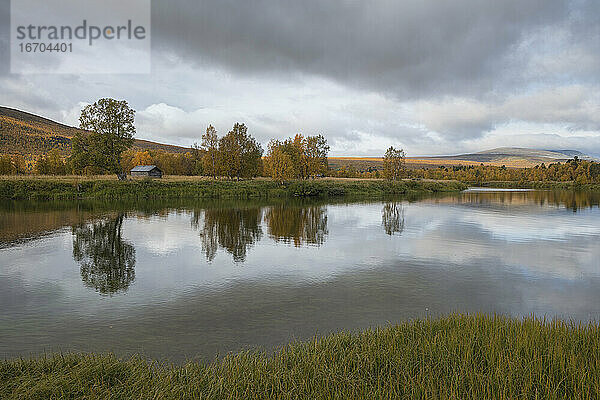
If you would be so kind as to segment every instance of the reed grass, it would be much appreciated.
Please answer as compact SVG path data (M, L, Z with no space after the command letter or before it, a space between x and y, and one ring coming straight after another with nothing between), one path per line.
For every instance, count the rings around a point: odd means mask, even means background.
M33 359L8 360L0 363L0 399L332 399L595 399L600 397L600 329L596 323L582 324L526 318L521 320L500 316L455 314L437 319L416 320L386 327L369 329L358 333L342 332L304 342L292 343L270 354L258 350L233 354L209 364L188 363L184 365L161 364L138 358L121 360L112 355L76 354L59 354Z
M588 183L584 184L572 181L561 182L547 181L488 181L490 182L477 183L473 182L469 183L472 186L515 189L517 188L524 189L549 190L564 190L590 192L600 192L600 184L594 183Z
M431 193L464 190L466 185L452 181L405 181L393 182L378 180L342 180L322 179L306 181L292 181L282 185L269 179L261 179L238 181L199 179L182 180L170 179L160 180L140 179L124 181L103 178L93 179L71 177L67 178L28 179L23 177L14 179L0 179L0 199L21 200L61 200L84 199L107 199L111 200L132 199L215 199L219 198L240 199L260 198L357 196L376 197L422 193Z

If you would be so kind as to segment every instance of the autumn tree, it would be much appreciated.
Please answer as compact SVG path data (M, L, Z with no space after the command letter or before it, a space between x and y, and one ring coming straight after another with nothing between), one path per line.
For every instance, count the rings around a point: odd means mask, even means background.
M284 142L284 148L286 152L290 156L292 160L296 178L300 179L304 179L308 177L308 161L306 153L306 141L303 135L299 134L296 134L293 139L289 139Z
M529 168L509 168L505 166L481 165L477 166L469 165L457 165L449 167L441 166L437 168L422 168L409 171L409 176L415 178L437 179L444 180L450 179L470 183L479 183L497 181L507 181L523 183L527 182L552 181L575 182L582 184L595 183L600 183L600 163L589 160L577 159L563 163L559 162L548 164L543 163Z
M405 167L405 154L403 149L396 149L392 146L388 148L384 156L383 162L384 168L384 175L386 179L391 180L397 180L401 179L404 173Z
M308 176L312 177L325 174L328 168L328 153L330 148L327 144L326 139L321 135L314 136L308 136L306 139L305 149L308 167Z
M11 157L7 155L0 155L0 175L9 175L11 174L13 170Z
M231 179L234 177L240 177L242 165L241 158L241 145L239 142L239 138L231 131L219 140L219 154L223 162L220 169L221 173Z
M264 161L265 169L265 173L274 180L283 184L286 181L294 178L294 167L292 159L284 150L281 142L277 140L272 140L268 146L268 151Z
M37 158L36 163L34 169L35 173L41 175L51 175L49 162L46 156L42 155L41 155Z
M91 105L86 106L82 111L80 117L80 127L90 133L77 133L72 140L72 161L75 168L81 170L87 167L91 167L118 174L121 179L122 171L120 164L120 158L122 153L133 145L135 130L134 121L135 111L131 109L126 101L119 101L108 98L103 98Z
M219 141L216 129L211 124L206 128L206 133L202 135L202 142L201 147L205 152L203 159L203 173L214 178L219 174Z
M155 150L151 152L153 160L153 164L157 165L166 175L191 175L193 171L193 160L190 153L174 153L161 150Z
M17 154L12 156L11 160L12 164L12 168L15 174L19 175L24 174L26 173L26 169L27 169L25 160L23 156L19 154Z
M132 159L131 163L134 167L140 165L140 166L153 165L154 163L153 159L149 152L147 151L138 151L134 156Z
M68 170L67 166L65 162L58 149L53 149L46 155L39 156L36 162L35 169L36 174L48 175L63 175L67 174Z
M121 154L121 158L120 163L122 172L123 171L128 171L135 166L132 162L133 158L136 154L138 150L132 149L128 149ZM72 161L72 156L71 159Z
M231 179L247 178L257 176L260 171L263 150L258 142L247 133L247 127L243 124L235 123L231 131L219 140L219 153L222 160L221 170L223 174Z
M203 175L204 173L203 158L204 160L205 151L196 143L194 143L191 148L191 150L188 154L188 157L191 164L190 167L190 171L191 175Z
M327 155L330 148L322 135L305 137L298 133L294 138L289 138L284 141L273 140L269 145L268 153L265 159L265 169L269 176L278 181L281 181L293 178L298 179L307 179L326 172L327 168Z

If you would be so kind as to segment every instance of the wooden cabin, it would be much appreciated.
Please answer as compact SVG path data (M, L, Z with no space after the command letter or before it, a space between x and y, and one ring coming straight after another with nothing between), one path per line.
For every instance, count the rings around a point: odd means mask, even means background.
M146 166L137 166L130 170L130 175L133 177L143 177L158 178L162 178L163 173L157 166L153 165L148 165Z

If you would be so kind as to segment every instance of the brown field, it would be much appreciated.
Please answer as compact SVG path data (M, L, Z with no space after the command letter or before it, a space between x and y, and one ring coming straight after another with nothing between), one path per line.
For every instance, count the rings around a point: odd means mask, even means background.
M488 166L500 166L504 165L510 168L525 168L532 167L539 164L530 160L519 158L508 158L500 160L482 162L469 160L451 159L429 158L406 158L406 164L410 167L418 168L429 167L434 168L440 166L472 165L474 166L482 164Z
M407 167L411 169L430 168L436 168L440 166L456 166L460 165L467 166L477 166L482 164L488 166L500 166L504 165L509 168L526 168L535 166L540 163L534 161L516 157L484 162L467 160L440 158L432 158L424 157L418 158L408 157L405 159ZM352 166L358 170L364 170L370 167L381 169L383 168L383 159L379 157L329 157L329 164L331 168L337 169L346 166Z

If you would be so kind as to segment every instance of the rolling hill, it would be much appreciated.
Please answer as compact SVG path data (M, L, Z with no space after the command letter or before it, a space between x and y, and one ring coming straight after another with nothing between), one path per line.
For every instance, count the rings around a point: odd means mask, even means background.
M71 138L81 129L59 123L43 117L15 109L0 106L0 154L21 154L29 161L33 161L38 155L45 154L56 147L65 155L71 154ZM579 151L566 149L552 150L507 147L493 149L474 153L445 156L413 157L407 157L406 161L408 168L435 168L442 165L446 166L461 165L478 165L482 163L486 165L506 166L515 168L530 167L543 163L564 162L576 156L581 159L597 160ZM329 157L329 165L335 169L345 166L351 166L358 170L378 169L382 168L382 159L378 157ZM175 153L187 152L189 148L136 139L134 147L141 150L150 149L158 149Z
M63 155L71 154L71 139L80 129L59 123L30 113L6 107L0 107L0 154L21 154L27 159L32 159L57 147ZM158 143L140 139L136 139L133 147L141 150L152 149L158 149L178 153L190 150L183 147Z
M505 164L510 163L530 163L535 165L540 163L563 162L573 158L576 156L581 159L593 160L594 158L587 155L579 151L573 150L549 150L511 147L502 147L475 153L450 156L444 156L432 157L432 159L445 160L458 160L491 163L501 163Z
M515 168L533 167L542 163L546 164L566 161L576 156L580 159L598 161L598 160L577 150L549 150L509 147L504 147L473 153L445 156L413 157L406 157L407 168L435 168L440 166L471 165L478 165L482 164ZM332 168L338 168L346 166L352 166L356 169L362 171L374 168L378 169L382 168L382 158L378 157L329 157L329 163Z

